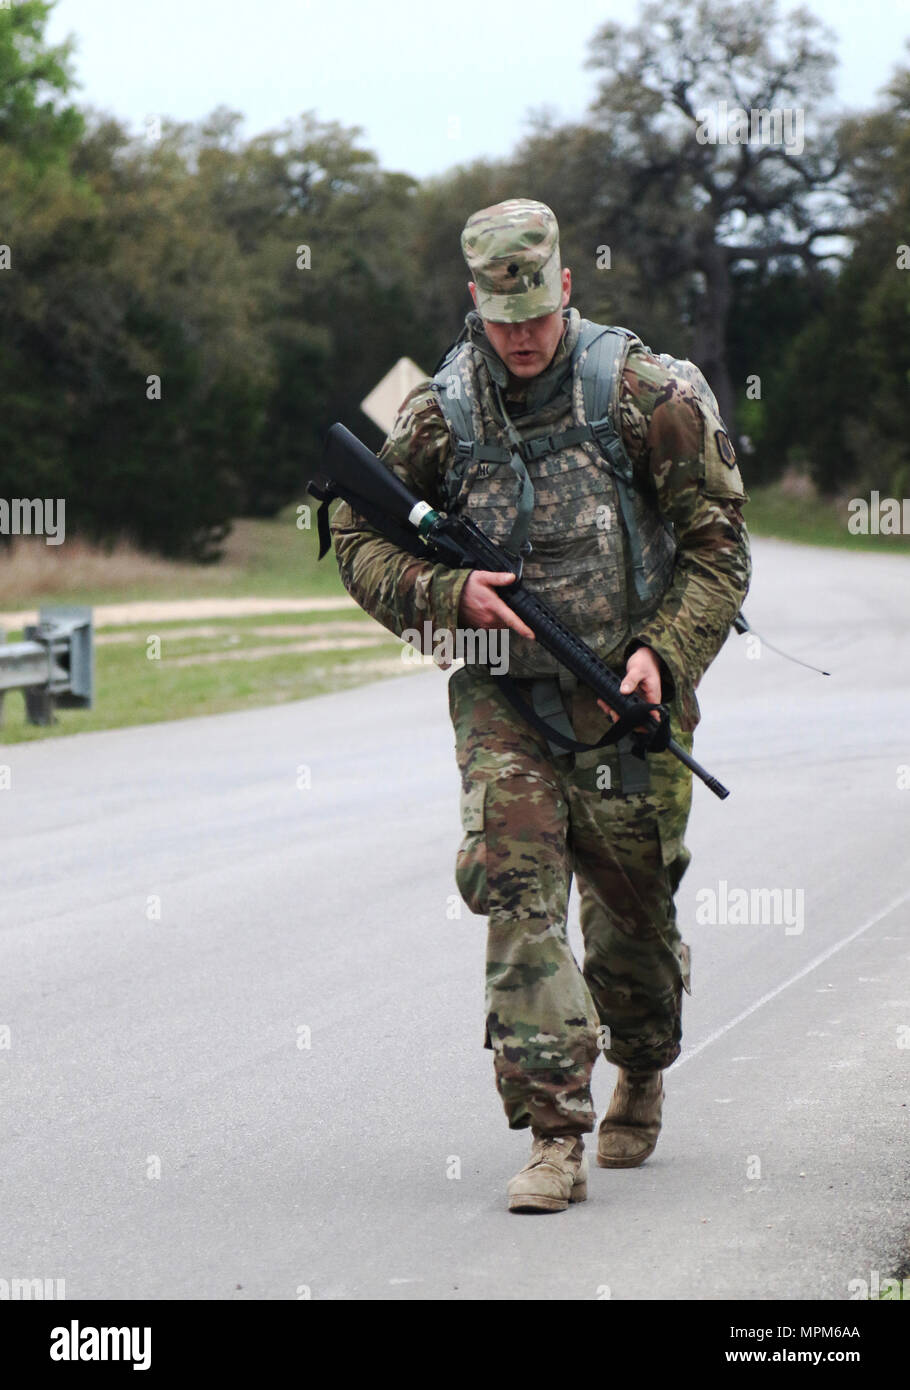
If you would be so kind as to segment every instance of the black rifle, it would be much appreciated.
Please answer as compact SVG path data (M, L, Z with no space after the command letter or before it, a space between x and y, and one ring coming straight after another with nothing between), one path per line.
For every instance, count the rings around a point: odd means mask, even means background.
M336 498L342 498L380 533L410 554L451 567L514 573L515 582L497 590L498 595L531 629L543 647L617 713L618 718L607 736L596 746L612 743L629 733L634 751L643 757L647 751L669 751L684 764L721 800L729 795L728 790L670 737L669 711L664 704L650 704L637 694L620 693L621 679L539 599L522 582L522 561L493 542L467 517L442 514L415 496L366 446L341 424L334 424L328 433L322 474L308 483L308 493L321 500L318 518L320 560L331 548L327 505Z

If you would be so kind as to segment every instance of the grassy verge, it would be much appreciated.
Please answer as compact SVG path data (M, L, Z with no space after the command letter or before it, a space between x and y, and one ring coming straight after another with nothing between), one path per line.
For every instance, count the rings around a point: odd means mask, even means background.
M49 547L39 540L17 543L8 559L0 550L0 611L63 602L97 605L135 600L216 597L330 597L344 593L333 555L317 563L318 544L315 529L298 529L296 507L290 506L272 520L240 519L226 542L223 561L213 565L182 564L153 557L120 545L107 554L71 538L61 547Z
M278 704L347 688L390 675L403 675L415 669L401 661L401 644L370 619L345 610L338 614L284 615L189 624L162 623L104 631L96 634L96 700L91 710L58 710L58 723L43 728L26 724L22 693L12 691L6 696L0 741L7 744L51 738L61 734L113 728Z
M803 544L830 546L851 550L887 554L899 553L910 554L910 535L851 535L847 529L848 512L846 504L816 497L793 497L777 486L749 488L750 500L743 511L751 534L781 539Z
M401 644L371 619L350 606L332 555L318 565L316 529L298 529L296 506L287 507L275 520L239 520L227 544L223 562L209 567L177 564L118 547L109 555L72 541L57 549L30 542L15 549L10 563L0 566L0 609L9 611L62 603L97 605L143 600L262 598L339 600L339 611L175 622L158 621L95 630L95 706L90 710L57 710L57 723L41 728L26 723L23 694L14 690L5 697L0 742L10 744L90 731L283 703L415 670L401 662ZM7 641L21 639L21 631L6 629ZM160 656L148 639L160 637Z

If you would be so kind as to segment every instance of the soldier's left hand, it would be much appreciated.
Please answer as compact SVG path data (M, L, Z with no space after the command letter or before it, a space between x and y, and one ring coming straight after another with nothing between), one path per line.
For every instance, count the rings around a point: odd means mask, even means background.
M626 673L620 688L623 694L635 692L649 703L656 704L660 703L662 691L660 671L656 656L650 648L643 646L636 649L629 657L626 667ZM615 722L619 716L603 701L598 699L598 706ZM658 713L652 710L652 718L659 719Z

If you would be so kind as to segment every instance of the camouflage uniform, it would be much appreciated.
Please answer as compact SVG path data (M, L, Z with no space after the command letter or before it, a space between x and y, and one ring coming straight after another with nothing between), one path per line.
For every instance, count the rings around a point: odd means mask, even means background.
M690 858L683 839L691 800L691 774L669 753L649 755L650 786L626 790L628 767L615 748L561 755L510 706L491 675L467 665L449 679L449 702L462 785L463 842L457 854L456 881L470 910L488 917L485 1044L493 1049L496 1080L510 1126L554 1134L585 1133L595 1126L589 1079L599 1048L610 1061L637 1072L668 1067L680 1053L682 989L688 989L688 952L677 927L673 897ZM561 449L528 465L536 495L525 574L531 585L620 673L634 648L645 644L657 654L676 737L688 749L699 716L694 687L722 644L749 585L749 544L739 508L745 497L722 422L708 415L693 385L638 345L631 350L619 385L621 433L643 491L650 490L663 517L673 524L677 550L652 601L642 604L633 597L612 479L592 448ZM457 628L460 596L470 574L416 559L379 536L342 502L331 523L342 580L356 601L391 631ZM408 395L380 457L418 496L445 510L454 447L433 386L426 382ZM547 371L527 381L501 374L508 416L524 438L564 428L577 406L570 357L580 320L570 309L561 342ZM492 476L466 478L457 501L501 541L508 532L515 495L515 477L502 468ZM476 312L467 317L473 371L485 436L495 439L502 426L490 388L497 361ZM609 726L593 694L563 675L560 684L576 737L595 743ZM552 658L534 643L510 633L510 673L537 677L553 670ZM577 879L585 954L580 971L565 933L572 874ZM598 505L613 519L606 529L591 522ZM559 508L560 488L569 500L574 529Z

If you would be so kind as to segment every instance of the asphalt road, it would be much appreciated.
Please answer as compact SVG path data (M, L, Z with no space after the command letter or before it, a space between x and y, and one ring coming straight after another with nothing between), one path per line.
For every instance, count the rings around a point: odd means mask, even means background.
M592 1170L588 1203L547 1218L508 1214L504 1184L525 1159L529 1135L507 1131L482 1043L483 920L454 914L453 858L460 834L444 676L434 670L295 705L0 749L12 785L0 792L0 1026L1 1278L64 1278L67 1298L847 1299L859 1281L893 1274L910 1255L910 599L910 559L804 549L768 542L755 544L756 577L746 611L759 632L832 670L828 680L732 637L703 684L697 755L734 790L724 804L697 785L689 838L694 858L679 896L680 918L693 951L693 997L686 1002L686 1053L668 1074L664 1132L654 1157L639 1171ZM698 923L697 908L722 880L732 889L790 889L791 923ZM601 1061L594 1078L599 1109L608 1102L614 1070Z

